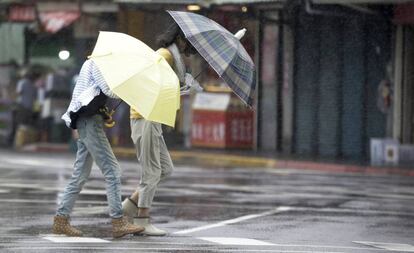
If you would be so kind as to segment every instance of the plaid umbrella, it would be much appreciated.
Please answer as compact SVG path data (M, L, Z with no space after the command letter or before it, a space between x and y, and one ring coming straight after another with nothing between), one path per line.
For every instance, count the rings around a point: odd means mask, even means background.
M168 11L183 32L185 36L199 53L229 86L247 105L251 106L253 102L253 98L255 89L255 67L252 60L244 48L236 37L226 29L212 20L200 15L188 12Z

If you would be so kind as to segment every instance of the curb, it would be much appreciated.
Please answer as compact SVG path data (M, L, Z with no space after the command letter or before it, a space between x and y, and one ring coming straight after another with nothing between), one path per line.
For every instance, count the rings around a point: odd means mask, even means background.
M237 167L260 168L283 169L287 168L304 170L330 172L335 173L353 173L373 175L387 175L414 176L414 168L386 167L379 167L358 165L346 164L341 164L329 162L303 161L272 158L266 158L254 156L247 156L230 154L212 153L200 151L186 151L170 150L170 155L175 164L196 165L208 167ZM40 143L28 145L24 147L23 151L32 152L69 152L69 146L66 144L57 144ZM135 149L131 148L115 147L112 149L117 158L136 159Z
M252 157L239 155L219 154L214 154L197 151L179 151L171 150L170 154L174 162L180 164L194 164L206 166L234 167L265 168L284 169L288 168L337 173L355 173L373 175L389 175L414 176L414 169L404 169L396 167L379 167L343 164L306 161L301 161L270 158ZM134 158L136 157L134 149L122 148L114 148L114 152L118 157L129 158Z

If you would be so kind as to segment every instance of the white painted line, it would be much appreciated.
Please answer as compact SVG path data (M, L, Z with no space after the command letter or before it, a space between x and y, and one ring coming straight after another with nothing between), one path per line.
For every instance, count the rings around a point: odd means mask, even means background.
M270 247L272 247L274 251L276 247L286 248L287 247L304 249L315 248L313 252L321 252L318 250L325 250L324 252L326 253L326 250L346 250L346 251L353 250L350 252L358 252L367 251L372 252L376 251L381 252L387 251L384 249L376 248L370 247L372 246L360 247L339 246L335 245L318 245L296 244L274 244ZM205 243L173 242L147 241L122 241L122 246L131 245L131 247L138 247L135 245L145 245L150 244L150 246L159 246L160 247L164 245L179 247L184 245L188 247L190 246L193 247L205 247L212 246L212 243L206 241ZM34 241L30 240L22 240L17 243L11 243L7 242L5 243L0 242L0 246L6 246L11 248L20 247L23 245L30 245L34 247L42 247L38 245L43 245L44 247L50 243L43 240L39 241L39 240ZM57 235L50 234L50 236L55 236ZM47 235L43 235L42 238ZM116 241L110 241L113 242L118 242ZM18 237L21 238L21 236Z
M56 204L56 200L52 200L36 199L0 199L0 202L9 203L47 203ZM89 204L97 204L104 205L108 203L105 201L84 200L83 200L77 200L76 203Z
M88 189L84 189L79 193L82 195L106 195L106 190L100 190Z
M18 160L13 158L14 159L10 159L4 158L3 162L6 163L18 165L22 165L37 166L43 166L45 165L44 162L36 160L37 159L23 158L19 158Z
M24 188L24 189L28 188L32 189L30 188L37 189L42 187L42 186L38 184L33 184L17 183L2 183L1 185L2 187L13 188Z
M8 249L21 250L31 250L29 251L38 250L86 250L90 251L94 250L98 251L99 250L109 251L108 250L114 251L125 250L132 251L155 252L153 251L162 252L182 251L197 252L197 251L204 252L209 251L209 250L204 247L196 248L188 248L184 247L180 248L161 248L157 247L149 248L120 247L81 247L78 246L74 247L14 247ZM301 250L286 250L264 249L237 249L236 253L237 252L269 252L276 253L274 252L285 253L345 253L341 251L317 251L311 250L313 251ZM210 251L217 252L235 252L235 249L220 249L212 248Z
M274 244L266 242L253 239L245 238L224 237L201 237L197 239L199 239L208 241L224 245L242 245L247 246L245 245L252 246L273 246Z
M290 207L290 211L306 211L324 213L334 213L347 214L351 214L355 213L367 215L373 214L378 215L393 215L400 216L398 215L410 216L414 217L414 214L411 212L388 211L365 210L358 209L332 208L322 208L302 207Z
M362 244L378 248L392 251L407 252L414 252L414 246L409 244L393 243L378 242L358 241L352 241L355 243Z
M110 241L104 240L99 238L85 237L72 237L53 235L55 236L47 236L42 238L56 243L110 243Z
M174 234L186 234L198 231L214 228L236 223L247 220L261 217L271 215L278 213L285 212L291 210L291 208L282 206L273 210L257 214L253 214L239 217L239 218L232 219L224 221L214 224L202 226L190 229L183 230L172 233Z

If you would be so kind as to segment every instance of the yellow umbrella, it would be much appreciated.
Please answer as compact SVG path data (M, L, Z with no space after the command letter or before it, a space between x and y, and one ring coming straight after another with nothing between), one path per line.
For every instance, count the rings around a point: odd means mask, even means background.
M154 51L144 43L137 39L126 34L114 32L101 32L99 34L96 45L90 57L98 67L105 80L112 91L123 100L142 115L145 119L165 124L174 127L176 115L176 111L179 109L180 101L179 80L175 73L165 59Z

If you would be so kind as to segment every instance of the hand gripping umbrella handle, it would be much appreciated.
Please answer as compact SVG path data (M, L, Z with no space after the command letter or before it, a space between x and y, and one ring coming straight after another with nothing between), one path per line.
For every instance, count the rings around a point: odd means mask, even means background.
M109 128L111 128L115 125L115 121L113 120L112 116L115 112L115 111L119 106L122 102L122 101L123 100L119 101L117 105L110 111L109 110L105 105L105 107L100 109L100 113L103 115L104 119L104 125Z

